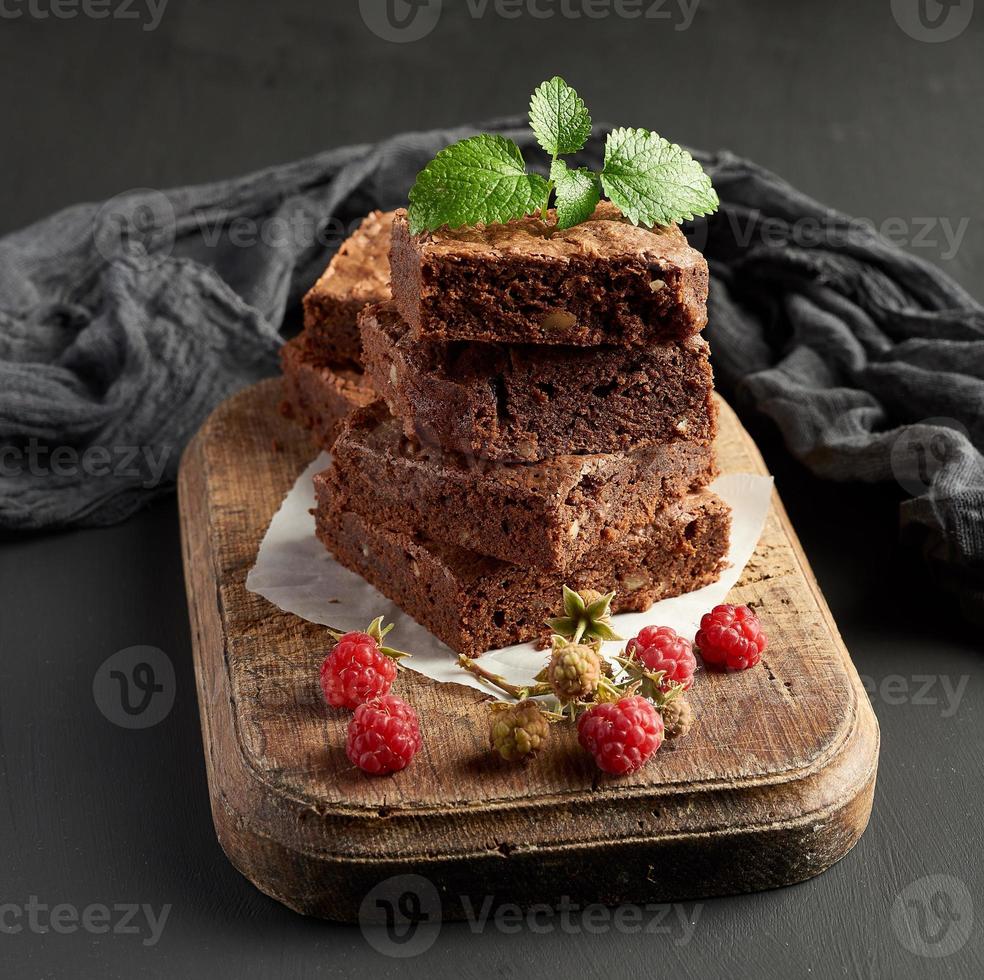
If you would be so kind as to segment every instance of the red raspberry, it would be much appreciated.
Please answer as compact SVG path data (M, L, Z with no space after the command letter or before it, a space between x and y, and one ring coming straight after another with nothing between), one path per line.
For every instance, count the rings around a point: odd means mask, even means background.
M388 693L397 673L396 662L380 650L377 640L368 633L351 632L342 636L322 664L320 671L320 681L325 698L330 706L354 708L368 700Z
M349 760L365 772L376 775L399 771L406 767L421 746L421 737L417 715L412 707L395 695L385 695L358 706L349 724L346 751Z
M715 607L701 618L701 627L697 634L695 642L699 652L706 663L728 671L744 670L758 664L767 645L767 640L757 616L749 607L724 604Z
M599 768L608 773L623 774L637 770L653 755L663 741L664 725L660 715L650 701L638 695L630 695L612 703L599 703L578 718L578 735L580 744L593 755Z
M667 691L675 684L682 685L686 690L692 686L697 663L690 642L669 627L659 627L651 626L643 629L636 638L629 641L626 652L629 657L635 657L644 665L647 671L654 673L662 671L666 674L660 684L660 690Z

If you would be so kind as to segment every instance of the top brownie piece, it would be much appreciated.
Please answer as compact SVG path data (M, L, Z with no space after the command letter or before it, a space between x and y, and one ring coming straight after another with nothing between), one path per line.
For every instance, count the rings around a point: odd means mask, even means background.
M405 210L396 212L392 235L392 294L396 305L418 339L577 345L639 345L685 338L699 332L705 326L709 267L701 254L690 246L677 225L649 229L632 225L611 202L601 202L592 218L570 229L550 233L538 217L527 217L504 224L410 234Z
M308 345L320 357L336 365L356 365L360 363L361 347L357 317L362 308L370 303L384 302L390 298L389 250L395 212L374 211L367 215L356 230L342 245L322 275L304 297L304 326Z

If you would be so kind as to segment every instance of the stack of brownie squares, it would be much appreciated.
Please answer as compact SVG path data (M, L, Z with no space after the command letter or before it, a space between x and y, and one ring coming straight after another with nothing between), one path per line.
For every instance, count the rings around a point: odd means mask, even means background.
M295 351L284 352L292 411L324 440L334 437L331 467L315 476L317 535L339 562L363 577L454 650L469 655L546 636L545 620L558 612L562 585L615 593L614 612L643 611L656 600L694 590L718 578L727 552L731 512L707 487L716 474L713 447L716 419L708 345L699 333L706 323L707 265L676 227L646 229L631 225L611 204L601 203L592 219L563 232L534 216L499 225L411 235L405 212L370 216L308 296L306 330ZM329 346L319 336L345 337L349 354L357 343L337 297L356 284L347 275L373 255L374 277L355 276L363 290L371 282L379 297L352 296L362 345L349 366L322 360ZM325 371L338 391L344 369L358 392L340 423L340 398L327 398ZM303 398L292 359L307 360L320 379ZM327 286L337 287L333 300L317 305Z

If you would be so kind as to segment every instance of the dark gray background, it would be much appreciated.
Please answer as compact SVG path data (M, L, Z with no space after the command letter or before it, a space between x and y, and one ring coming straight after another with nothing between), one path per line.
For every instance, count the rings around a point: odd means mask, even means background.
M854 852L819 879L774 893L702 903L689 945L658 935L471 932L467 926L445 926L431 949L408 961L381 956L355 929L304 920L256 892L225 861L212 832L195 700L175 501L167 498L119 528L6 539L0 546L0 734L2 741L0 905L144 903L172 907L160 942L149 948L139 936L0 930L0 972L13 977L256 976L537 975L973 977L984 974L981 772L982 643L896 541L897 487L845 487L820 483L790 462L769 426L750 418L848 645L871 688L884 739L872 825ZM676 141L746 154L831 205L878 222L899 219L894 232L984 299L984 129L984 8L957 39L935 45L906 35L885 0L813 3L700 0L691 28L675 31L673 20L471 17L465 0L451 0L431 36L409 45L384 42L367 30L354 0L169 1L157 30L143 31L139 20L0 16L0 131L3 135L0 231L12 230L65 205L127 190L215 179L352 141L520 111L537 81L560 72L582 91L597 118L654 128ZM177 697L167 720L147 730L125 730L101 715L91 690L99 666L117 650L140 644L161 648L174 665ZM892 904L911 883L929 874L953 875L966 886L977 917L966 945L942 960L909 951L891 922ZM969 220L956 255L941 241L942 220L956 227ZM968 901L951 882L949 907L966 920ZM937 246L913 239L930 217Z

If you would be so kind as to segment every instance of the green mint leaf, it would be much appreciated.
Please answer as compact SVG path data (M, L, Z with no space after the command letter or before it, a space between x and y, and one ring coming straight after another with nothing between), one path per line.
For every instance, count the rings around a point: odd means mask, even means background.
M543 83L533 93L530 104L529 117L530 124L542 148L553 157L579 151L584 145L591 132L591 119L585 104L575 91L558 75Z
M622 128L611 131L606 142L605 162L601 180L606 194L635 225L666 225L716 211L719 202L709 178L698 163L682 148L645 129Z
M562 161L556 160L552 164L550 177L555 186L556 198L557 228L562 230L578 224L590 218L600 200L601 189L598 176L586 168L570 169Z
M502 223L529 214L537 208L546 208L549 184L541 175L527 174L520 149L514 142L497 135L484 134L460 141L442 150L419 174L409 196L408 216L411 232L431 231L446 225L452 228L481 223Z

